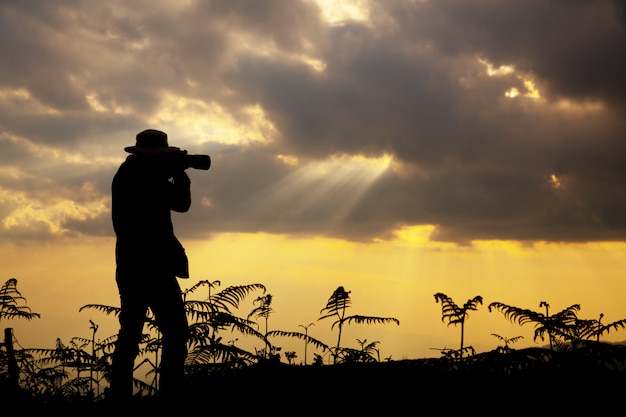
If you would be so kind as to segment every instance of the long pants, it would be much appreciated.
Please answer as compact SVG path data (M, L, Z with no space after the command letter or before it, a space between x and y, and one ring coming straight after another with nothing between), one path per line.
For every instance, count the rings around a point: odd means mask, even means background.
M133 392L133 372L134 364L139 352L139 347L148 310L152 311L157 326L162 336L162 351L160 365L160 374L159 395L163 397L174 397L182 386L184 378L184 364L187 354L188 324L184 308L181 290L176 277L154 271L150 273L142 272L125 271L118 267L116 277L121 303L121 309L119 317L120 328L112 360L112 371L110 385L112 396L117 399L126 399L131 397Z

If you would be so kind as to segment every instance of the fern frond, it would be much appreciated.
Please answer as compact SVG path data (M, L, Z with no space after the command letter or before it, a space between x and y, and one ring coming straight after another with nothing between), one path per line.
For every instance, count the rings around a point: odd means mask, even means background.
M293 332L274 330L269 332L265 335L267 338L272 337L286 337L299 339L311 344L317 348L322 349L324 352L330 348L322 342L303 333L297 332Z
M436 302L442 303L442 321L448 321L448 325L463 324L468 315L468 311L477 310L477 305L482 303L483 300L481 296L476 296L472 299L468 300L461 308L448 296L442 293L437 293L434 295Z
M210 312L218 310L216 303L209 301L191 300L187 300L184 302L186 311ZM224 307L225 310L228 310L227 307Z
M259 290L265 293L266 291L266 287L259 283L252 284L237 286L231 286L223 290L211 297L209 301L219 304L224 303L224 305L229 305L233 307L238 308L240 302L252 292Z
M603 334L604 332L609 333L611 329L617 330L620 329L624 329L626 326L626 319L622 319L606 325L604 325L598 330L598 334Z
M508 321L522 325L529 323L541 323L545 321L546 315L527 309L517 308L519 307L510 306L500 302L491 302L488 307L488 311L490 312L494 310L501 312Z
M322 316L317 319L319 321L330 317L334 317L338 315L337 314L336 312L332 312Z
M569 322L577 320L577 312L580 311L580 304L574 304L570 306L555 314L549 317L562 322Z
M83 347L87 346L91 344L91 339L88 339L83 337L75 336L70 340L70 343L73 343L81 347Z
M200 301L192 300L190 301L185 301L185 311L190 317L193 321L207 321L217 314L219 314L220 309L222 314L232 314L226 305L219 306L213 303L205 301Z
M337 315L341 315L351 304L350 295L349 297L350 291L346 291L343 286L339 286L333 293L327 302L326 306L320 310L320 314L325 312L327 313L318 319L318 320Z
M185 290L184 293L187 294L195 292L198 288L205 286L207 286L210 288L214 288L222 284L219 280L217 280L212 282L207 280L200 280L200 281L191 287Z
M60 387L60 392L66 399L77 394L82 395L86 395L90 390L90 384L98 382L88 377L77 377L69 380Z
M31 311L29 307L25 305L19 305L19 303L25 303L26 299L21 294L17 288L18 282L16 278L9 278L0 289L0 321L4 318L12 319L15 318L23 318L29 320L36 318L40 318L40 315Z
M186 359L186 365L210 364L220 362L242 365L251 363L257 359L257 355L251 353L236 346L223 344L217 344L213 345L196 346L190 351Z
M107 352L111 352L114 350L118 335L114 333L114 335L108 337L98 343L98 349L99 349L106 353Z
M370 316L352 315L354 316L347 317L342 321L349 324L353 322L357 324L377 324L394 323L398 325L400 324L399 320L395 318L391 317L374 317Z
M106 315L110 315L112 314L116 316L118 316L120 311L120 307L109 306L105 305L97 304L88 304L83 306L79 309L79 313L86 309L92 309L105 313Z
M483 301L483 300L482 296L475 296L474 298L467 301L464 305L462 310L464 311L473 310L477 310L478 303L482 305Z

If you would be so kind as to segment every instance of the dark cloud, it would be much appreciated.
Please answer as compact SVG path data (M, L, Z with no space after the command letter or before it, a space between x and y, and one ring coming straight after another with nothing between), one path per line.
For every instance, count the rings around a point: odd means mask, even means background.
M287 2L280 0L270 0L259 2L244 0L217 0L200 4L200 16L205 17L209 15L217 16L213 24L225 29L235 29L251 37L261 45L265 42L269 42L282 50L299 52L309 49L319 47L318 43L323 36L324 31L319 9L314 2L299 1ZM316 42L309 45L312 40Z
M421 39L426 39L446 54L454 55L472 53L485 57L497 65L512 65L534 77L541 84L543 96L555 99L594 100L613 102L621 106L625 106L626 86L623 75L626 71L626 29L623 18L623 5L618 1L581 0L569 1L518 0L503 2L495 0L473 0L461 2L446 0L426 3L410 9L390 8L405 34Z
M219 144L213 141L194 145L192 152L211 154L214 163L209 171L191 171L194 194L193 214L174 217L181 235L202 238L218 232L264 232L335 236L359 241L388 236L404 225L432 224L438 226L435 238L465 243L477 239L547 240L552 241L622 240L626 237L625 138L626 70L624 9L619 2L583 0L546 1L371 1L370 21L328 25L313 1L247 1L174 2L111 2L98 4L21 2L0 4L0 50L7 58L0 63L0 138L8 145L0 160L31 175L17 180L2 176L3 190L21 190L44 205L53 195L73 200L84 208L108 196L110 181L135 133L153 123L165 95L216 105L244 126L252 120L245 110L258 105L275 130L268 143ZM365 168L353 168L348 158L327 162L338 154L374 156L393 155L394 163L376 178ZM64 227L75 233L107 235L106 214L62 219ZM31 144L62 152L63 165L47 167L52 157L33 153ZM94 160L94 165L72 162L71 154ZM296 157L297 166L276 156ZM519 96L504 97L515 88Z

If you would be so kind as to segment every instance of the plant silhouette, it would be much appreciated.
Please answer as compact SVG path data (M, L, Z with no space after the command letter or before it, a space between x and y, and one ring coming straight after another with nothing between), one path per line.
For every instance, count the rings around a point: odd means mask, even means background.
M150 366L145 376L153 375L152 384L147 384L142 380L137 378L133 378L133 385L138 392L149 395L155 393L158 385L158 381L159 369L158 368L161 345L160 333L149 308L145 320L145 328L146 332L142 334L140 341L138 358L143 358L139 364L135 365L135 371L144 365ZM105 368L104 372L107 379L110 373L111 356L117 339L117 334L106 339L95 349L103 351L103 357L98 360L98 369ZM119 316L120 311L120 307L97 304L87 304L79 308L79 312L90 309L102 312L106 315ZM154 362L147 358L148 355L154 355ZM85 345L91 341L84 340Z
M306 367L307 363L307 354L308 342L305 338L304 347L304 364ZM308 334L308 327L316 325L313 323L309 323L308 325L304 325L300 324L299 327L302 327L305 331L305 336L309 335Z
M304 341L305 349L305 354L304 365L306 365L306 360L307 348L308 344L312 345L316 348L326 351L331 349L324 343L315 338L311 337L308 333L308 327L312 325L312 323L307 326L299 325L305 329L305 333L289 331L275 330L270 331L265 335L268 339L272 337L282 337L293 338Z
M353 322L357 324L376 324L393 323L400 324L398 319L391 317L379 317L356 315L346 316L346 310L351 306L350 291L346 291L343 286L339 286L330 297L326 305L320 312L322 315L317 321L329 318L334 318L336 319L331 326L331 330L337 327L338 331L337 343L334 349L333 356L333 363L336 363L340 354L341 347L340 347L342 332L344 324L349 324Z
M535 326L535 330L533 340L536 341L538 339L545 340L545 335L548 335L550 348L551 350L555 350L555 337L566 335L571 332L571 328L574 327L577 320L577 313L580 309L580 304L574 304L553 315L549 314L549 305L546 301L541 301L539 306L545 308L545 313L537 312L530 310L507 305L500 302L493 302L489 304L488 309L490 312L493 310L499 311L509 320L522 326L532 322Z
M592 320L591 330L590 331L588 337L595 337L598 342L600 341L600 337L605 333L609 333L611 329L617 330L620 329L624 329L626 326L626 319L618 320L605 325L601 321L605 314L600 313L598 320Z
M376 361L380 362L380 351L377 347L380 341L376 341L367 343L367 339L362 340L356 339L360 347L360 352L362 357L362 361Z
M601 321L604 315L600 314L598 319L580 319L577 317L568 324L562 327L558 327L553 330L554 339L560 348L565 348L568 342L573 347L578 347L585 342L590 341L599 342L602 334L609 333L611 329L617 329L626 327L626 318L604 325Z
M271 306L272 298L272 294L266 294L256 298L253 302L255 305L258 304L248 315L248 319L253 318L260 318L264 319L265 329L264 333L265 343L265 359L271 359L271 345L267 339L268 327L268 323L269 317L274 311Z
M509 344L511 344L515 343L520 340L523 339L523 336L517 336L510 338L502 336L498 334L492 333L491 335L495 337L499 340L505 344L496 349L503 352L507 352L511 350Z
M204 286L209 286L209 296L204 301L196 300L185 300L185 307L188 314L191 318L189 344L191 348L187 360L187 365L199 367L218 363L228 367L239 367L253 363L258 359L258 355L252 353L238 347L233 343L223 343L223 338L219 335L224 331L237 332L245 336L250 336L260 340L267 344L267 337L257 330L258 324L251 320L239 317L233 312L247 296L256 291L266 292L266 287L260 283L228 287L214 294L210 291L217 282L201 281L187 292L191 293Z
M189 396L203 402L205 393L210 392L216 400L237 401L244 392L239 387L249 388L250 381L264 381L270 376L284 385L262 384L254 386L259 389L276 390L294 398L299 396L298 389L308 389L335 376L342 376L342 382L361 387L365 376L377 375L370 382L384 381L380 388L395 393L399 391L393 382L426 375L436 387L449 378L451 372L463 371L469 375L493 376L494 386L487 388L479 384L482 391L470 392L482 395L485 389L500 389L497 395L516 392L514 385L502 384L502 376L513 384L518 383L514 378L579 378L577 382L594 381L584 387L599 390L597 383L604 381L603 389L623 380L626 361L626 345L600 342L600 335L626 327L626 318L604 325L602 313L597 319L587 320L577 317L580 306L575 304L556 314L550 315L550 305L543 300L539 305L545 312L535 312L496 302L489 304L489 311L498 310L508 319L521 325L535 323L535 340L550 336L551 348L543 347L514 350L509 347L524 337L518 336L509 338L490 333L504 344L488 352L476 353L473 348L464 346L464 325L470 311L476 310L483 300L479 295L459 307L444 293L435 293L435 301L442 304L442 321L461 326L461 349L441 349L443 357L397 361L388 367L381 363L379 341L370 342L366 339L356 339L358 348L341 347L344 324L399 323L396 318L348 315L346 310L351 307L350 292L339 286L330 297L318 320L333 318L331 330L338 329L337 342L332 348L307 334L313 323L302 326L304 333L269 329L268 316L275 313L271 307L272 297L261 284L234 286L219 291L220 281L202 281L183 292L185 310L191 319L190 347L185 368ZM14 352L19 364L19 388L29 395L29 401L46 405L57 404L63 407L75 404L96 404L105 397L100 392L108 378L116 334L102 341L96 339L100 327L90 319L90 338L73 337L67 345L57 339L54 349L19 349ZM157 393L156 382L159 375L161 341L149 310L135 370L147 365L151 369L145 374L155 376L150 383L136 378L133 382L138 397L150 397ZM314 352L313 367L296 367L295 360L298 356L295 351L284 351L286 366L263 366L268 357L281 359L276 353L281 349L269 342L273 337L289 337L304 341L305 365L307 344L332 353L333 363L354 364L333 369L324 367L324 357ZM17 306L26 302L16 288L17 282L9 280L2 289L2 303ZM6 395L7 353L0 344L0 394ZM23 309L3 309L2 318L20 317L24 314L33 319L39 315ZM115 316L119 314L119 307L89 304L78 310L93 309ZM249 351L234 345L237 340L263 344L265 349ZM243 318L238 313L244 300L254 295L252 311ZM208 297L197 301L190 296L208 287ZM260 326L254 319L264 319ZM436 388L426 395L434 395Z
M0 321L4 319L23 318L21 319L31 320L35 318L41 318L40 314L32 312L30 308L26 304L26 300L17 288L18 280L15 278L9 278L0 289Z
M253 292L260 290L265 292L265 287L261 284L254 284L229 287L216 293L211 291L220 285L220 281L212 281L202 280L189 289L182 291L186 311L193 321L189 326L190 332L188 343L190 348L186 361L186 367L201 367L210 364L219 364L231 367L237 367L255 362L258 356L237 347L230 343L223 343L219 332L226 330L234 331L266 341L265 336L256 330L257 323L237 316L230 310L238 307L240 302ZM134 368L136 369L145 364L152 367L146 375L155 374L151 385L147 385L141 380L134 378L133 383L138 392L150 393L157 384L159 369L159 353L161 349L161 342L156 324L149 309L145 319L146 333L142 335L138 358L145 358ZM119 315L120 307L95 304L86 304L78 310L94 309L109 315ZM209 287L209 296L204 300L189 300L188 296L203 287ZM154 355L155 359L154 363L145 357L150 354Z
M34 313L26 304L26 300L17 288L18 282L16 278L9 278L0 289L0 320L19 318L30 320L41 317L38 313ZM4 343L0 342L0 347L5 347L6 354L1 356L0 367L0 374L5 374L11 391L19 388L20 378L20 362L28 361L28 357L21 352L17 353L13 346L13 333L11 328L6 328L4 332ZM0 354L4 354L1 350Z
M461 357L464 351L464 330L465 322L469 314L469 311L473 311L477 310L477 305L483 303L483 299L480 295L473 298L468 300L461 308L449 297L445 294L441 293L437 293L434 295L435 301L442 304L442 321L448 321L448 325L452 324L456 325L461 324L461 336L459 352Z
M296 352L294 351L286 351L285 353L285 357L287 360L289 365L293 365L294 361L297 356Z

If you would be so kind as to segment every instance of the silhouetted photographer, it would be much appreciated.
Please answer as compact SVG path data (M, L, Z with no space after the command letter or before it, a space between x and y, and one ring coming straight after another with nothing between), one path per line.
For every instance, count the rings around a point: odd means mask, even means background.
M189 278L188 259L184 248L175 236L170 211L187 212L191 206L190 180L185 170L190 168L208 170L211 164L209 155L191 155L177 147L168 146L167 134L158 130L149 129L136 134L136 145L124 148L131 155L122 163L112 181L112 220L117 239L115 252L116 258L116 278L121 304L119 319L120 328L112 361L110 396L114 399L124 400L132 397L134 362L137 356L148 309L150 309L162 336L162 354L160 364L160 377L159 394L164 397L173 397L183 384L184 364L187 354L188 325L180 287L177 278Z

